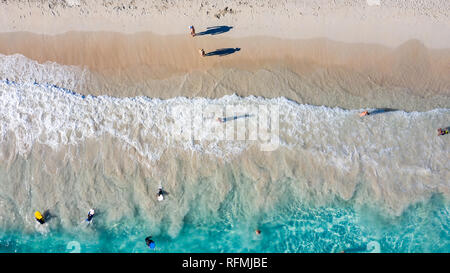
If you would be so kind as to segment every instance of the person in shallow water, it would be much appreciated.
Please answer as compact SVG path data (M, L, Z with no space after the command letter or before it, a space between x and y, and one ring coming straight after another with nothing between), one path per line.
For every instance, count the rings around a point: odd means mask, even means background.
M155 247L155 243L152 239L151 240L152 236L147 236L149 237L145 238L146 245L151 249L154 249Z
M446 129L439 128L438 131L438 136L443 135L445 135L449 133L449 131L450 130Z
M35 214L35 218L40 224L44 224L45 222L45 220L41 213L38 211L36 211Z
M369 115L369 112L367 111L365 111L361 113L360 116L361 117L368 115Z
M255 231L257 235L260 235L261 233L262 232L258 229Z
M88 213L88 215L86 221L89 222L91 221L94 216L95 212L94 209L90 209Z
M164 199L163 193L164 193L161 186L160 185L157 195L158 201L163 201Z

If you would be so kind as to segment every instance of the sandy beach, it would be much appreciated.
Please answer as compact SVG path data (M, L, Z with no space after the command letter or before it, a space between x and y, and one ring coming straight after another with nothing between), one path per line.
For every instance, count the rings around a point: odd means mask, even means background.
M84 73L75 80L77 84L69 86L79 93L98 95L104 94L121 97L145 95L150 97L169 98L177 96L217 98L235 93L241 96L256 95L270 98L284 96L300 103L350 108L373 107L392 107L407 110L425 110L450 106L450 36L449 3L445 1L427 1L427 6L419 1L278 1L161 1L111 1L95 2L75 1L5 1L1 2L0 53L5 55L20 54L41 64L48 62L84 68ZM197 52L201 47L211 54L224 50L226 56L215 55L201 58ZM201 35L194 38L190 37L188 29L193 24ZM0 71L1 78L7 78L8 72ZM217 33L207 28L219 26ZM60 84L48 78L49 83Z
M421 40L427 47L438 48L448 48L450 41L449 35L441 35L450 32L450 24L449 20L450 4L445 0L431 0L427 1L413 0L398 1L392 0L352 0L348 1L330 0L285 0L281 1L263 0L248 0L236 1L228 0L210 1L206 0L180 1L131 0L87 1L81 0L43 1L35 0L19 1L4 0L0 4L0 14L1 32L27 31L44 34L55 34L70 31L99 31L128 33L147 32L163 35L185 34L190 24L204 29L208 26L227 25L235 28L224 36L234 37L265 36L294 39L328 38L332 40L354 43L375 43L395 47L411 39Z

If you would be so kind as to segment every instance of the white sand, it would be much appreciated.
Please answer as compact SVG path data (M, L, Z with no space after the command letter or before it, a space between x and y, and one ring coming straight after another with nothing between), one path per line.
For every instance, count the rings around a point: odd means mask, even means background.
M352 0L348 1L338 0L286 0L282 1L266 0L241 0L237 1L221 0L196 0L192 1L182 0L147 0L137 1L133 0L87 1L83 0L39 1L20 1L2 0L0 4L0 32L27 31L38 33L53 34L69 31L112 31L130 33L148 31L158 34L179 34L188 32L188 26L192 24L200 30L208 26L225 25L234 26L233 30L223 36L237 37L261 35L295 39L325 37L336 41L367 43L376 43L391 46L397 46L411 39L418 39L428 47L439 48L450 47L450 1L446 0L376 0Z

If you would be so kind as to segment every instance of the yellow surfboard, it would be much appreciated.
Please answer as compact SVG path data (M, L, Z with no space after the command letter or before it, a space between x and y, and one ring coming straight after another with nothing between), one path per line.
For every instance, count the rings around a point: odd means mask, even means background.
M35 213L35 217L38 221L39 220L43 219L43 217L39 211L36 211Z

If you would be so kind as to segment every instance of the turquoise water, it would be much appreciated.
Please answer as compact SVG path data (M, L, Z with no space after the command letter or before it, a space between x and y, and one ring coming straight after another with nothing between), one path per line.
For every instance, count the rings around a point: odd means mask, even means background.
M430 201L409 207L400 217L387 217L372 210L361 208L357 210L345 204L323 207L314 207L298 204L286 203L269 214L261 215L245 219L225 208L220 211L220 215L213 220L188 215L178 236L171 238L164 230L152 236L158 246L154 251L145 247L144 238L149 235L144 219L136 219L118 223L112 227L102 225L101 216L91 226L80 230L51 230L48 234L15 232L14 231L2 232L0 239L0 252L177 252L294 252L298 253L311 252L327 253L344 251L348 253L355 252L450 252L450 212L448 204L441 196L434 196ZM260 236L256 235L254 231L257 226L262 232Z

